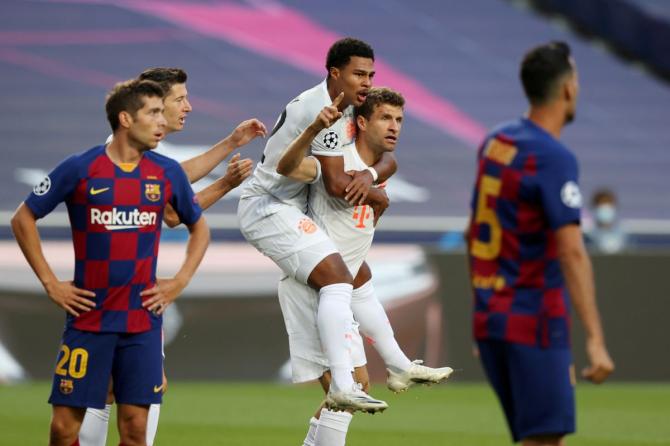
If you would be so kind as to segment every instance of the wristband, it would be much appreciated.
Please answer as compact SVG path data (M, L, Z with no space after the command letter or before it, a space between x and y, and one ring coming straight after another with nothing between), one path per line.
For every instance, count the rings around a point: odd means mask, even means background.
M376 170L372 167L370 166L366 168L371 174L373 178L373 183L376 183L378 179L378 174Z

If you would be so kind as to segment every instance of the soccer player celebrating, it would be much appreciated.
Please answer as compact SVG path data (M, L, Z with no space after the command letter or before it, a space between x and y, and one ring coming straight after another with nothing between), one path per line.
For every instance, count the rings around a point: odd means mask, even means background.
M584 247L580 223L581 194L579 188L577 159L559 140L563 127L574 119L579 88L576 67L567 43L553 42L533 49L524 56L520 71L521 81L530 105L528 116L499 126L486 139L478 152L478 168L472 202L472 214L468 232L470 271L474 295L474 332L482 364L503 408L514 442L521 441L524 446L562 445L564 436L575 431L574 389L575 379L570 349L569 295L586 332L586 349L590 364L581 374L595 383L602 383L615 368L607 350L596 302L591 263Z
M166 124L164 132L165 136L183 130L186 122L187 115L193 110L188 98L187 81L187 73L179 68L156 67L145 70L137 78L141 80L150 80L159 83L166 93L163 100ZM204 153L183 162L182 166L190 182L194 183L206 175L236 149L245 145L257 136L265 136L265 127L258 119L249 119L239 124L230 135L220 141ZM230 161L225 175L196 194L201 209L206 209L236 187L251 174L253 163L251 159L240 160L240 154L235 154ZM111 381L107 402L104 409L88 408L79 433L80 446L104 446L106 442L109 418L114 398ZM151 446L156 436L160 411L160 404L151 404L149 411L147 429L147 445ZM180 223L177 213L168 202L162 219L172 228ZM167 379L164 374L162 392L165 393L167 386ZM176 307L171 305L166 308L166 312L175 311ZM160 151L160 142L156 150ZM108 142L112 140L111 135Z
M363 104L374 75L374 53L369 45L359 40L347 38L335 42L329 50L326 62L327 78L320 84L304 92L289 103L277 122L266 145L263 157L243 191L238 208L241 232L250 243L279 266L286 275L319 291L318 326L320 337L327 355L333 381L328 395L333 406L342 409L374 411L387 408L386 403L373 398L357 387L351 374L353 367L349 351L351 336L351 299L353 278L333 243L322 229L306 216L307 200L307 184L281 175L277 171L278 162L286 148L297 138L311 147L311 154L328 156L329 152L340 152L342 146L352 142L354 137L353 106ZM374 188L370 187L377 176L385 180L397 169L393 156L383 156L373 167L348 178L342 190L348 189L348 198L360 204L372 204L381 209L388 204L388 200ZM334 110L332 127L317 130L311 124L323 109Z
M161 330L163 309L177 298L192 277L204 254L209 241L209 230L183 170L177 162L152 152L164 135L166 123L163 113L163 88L153 81L131 80L116 85L106 99L107 117L114 135L113 141L67 158L44 179L18 208L12 220L12 228L23 253L51 299L69 313L55 370L50 402L53 408L49 445L67 446L78 443L77 436L87 407L104 408L110 375L113 380L119 415L119 434L123 445L145 445L148 406L161 401L162 377ZM49 213L61 202L66 202L72 228L75 257L75 281L58 281L43 254L36 221ZM187 226L190 234L184 262L175 276L169 279L156 279L156 264L163 211L168 202Z
M353 315L361 330L373 343L387 365L389 373L387 386L395 392L404 391L416 382L437 383L447 378L453 371L448 367L436 369L423 366L419 361L412 362L404 354L395 340L392 328L371 284L371 271L365 260L371 245L379 215L368 205L352 205L338 196L332 196L327 185L328 177L317 178L319 161L305 155L309 145L296 143L290 146L279 162L278 168L290 177L310 182L309 204L310 216L331 238L355 279L351 306ZM318 379L327 393L330 381L329 365L320 342L315 319L318 297L315 291L292 278L284 277L279 285L279 298L288 333L294 383ZM402 128L404 99L398 92L385 88L372 88L368 92L365 102L353 110L358 132L354 143L343 147L341 151L342 172L364 171L379 160L384 154L394 150ZM333 446L344 445L349 424L352 418L351 413L320 408L310 422L310 429L304 442L305 446L322 445ZM353 330L352 359L357 380L367 390L369 383L362 340L355 323ZM315 125L326 125L331 121L318 118ZM333 108L331 116L337 116Z

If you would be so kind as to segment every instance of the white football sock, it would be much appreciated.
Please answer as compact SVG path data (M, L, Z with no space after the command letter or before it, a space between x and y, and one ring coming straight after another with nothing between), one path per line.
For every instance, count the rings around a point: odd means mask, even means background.
M323 287L318 291L320 296L317 319L318 328L323 350L328 360L332 377L331 385L334 391L351 391L354 383L351 373L353 369L351 354L351 344L353 317L351 309L351 303L352 285L344 283L338 283Z
M336 412L325 409L322 409L315 438L314 446L345 446L347 432L352 418L352 414L344 411Z
M306 436L303 443L303 446L315 446L316 432L319 424L319 420L313 417L309 421L309 428Z
M412 363L403 352L395 339L392 327L384 310L376 295L371 280L360 287L353 290L351 305L354 317L360 325L360 330L369 338L373 345L384 361L387 366L396 372L405 371L409 369Z
M149 408L148 416L147 421L146 436L146 440L147 446L152 446L156 436L157 431L160 412L161 404L151 404Z
M111 408L111 404L107 404L104 409L87 408L79 433L79 446L105 446L108 432L108 426Z

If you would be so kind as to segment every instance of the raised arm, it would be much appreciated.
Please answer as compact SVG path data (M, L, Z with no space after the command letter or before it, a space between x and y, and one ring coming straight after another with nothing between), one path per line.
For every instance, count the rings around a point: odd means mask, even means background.
M180 295L184 288L188 285L204 256L210 240L210 231L203 215L193 225L187 226L190 234L187 245L185 258L179 270L174 277L167 279L157 279L156 284L152 289L141 291L140 296L150 296L142 304L143 307L158 314L162 314L169 305Z
M276 171L282 175L288 177L297 181L309 183L315 180L318 174L318 162L313 158L307 156L312 142L319 132L333 125L336 121L342 117L342 113L337 108L342 101L344 94L340 93L330 105L323 108L312 123L295 139L291 142L282 155L278 163Z
M228 136L217 143L207 151L195 157L181 163L182 167L186 173L190 183L198 181L205 176L228 156L234 150L245 145L258 136L266 137L267 131L263 123L256 119L251 119L242 122Z
M606 348L604 334L596 302L595 289L591 262L584 246L582 233L578 224L570 224L559 228L556 232L557 251L561 267L571 299L573 305L584 327L586 338L586 351L591 365L582 371L582 376L596 383L601 383L609 376L614 369L614 364Z
M17 209L11 220L12 231L26 259L41 283L50 299L57 305L76 317L82 312L86 312L95 307L96 303L88 298L95 298L95 293L75 287L70 281L59 281L44 256L35 217L33 213L23 202Z
M196 194L200 207L204 210L210 207L229 192L240 185L251 174L253 167L253 161L249 159L240 160L240 154L238 153L231 158L225 175ZM168 204L165 209L163 217L163 221L171 228L180 224L181 222L178 215L172 206Z

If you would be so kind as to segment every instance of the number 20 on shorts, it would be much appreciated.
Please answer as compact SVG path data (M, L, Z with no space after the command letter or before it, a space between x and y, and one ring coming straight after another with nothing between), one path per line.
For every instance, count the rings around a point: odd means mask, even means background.
M82 348L76 348L72 350L66 345L62 344L61 349L62 355L57 363L55 373L61 376L69 376L77 379L82 378L86 375L88 359L88 352Z

